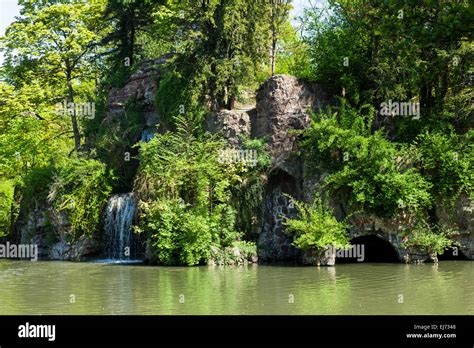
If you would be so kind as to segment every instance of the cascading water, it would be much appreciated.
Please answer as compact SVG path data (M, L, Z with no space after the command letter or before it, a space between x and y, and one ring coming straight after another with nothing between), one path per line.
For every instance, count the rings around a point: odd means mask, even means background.
M135 199L132 193L126 193L114 195L109 199L106 210L105 223L105 251L107 259L118 260L129 260L137 255L137 239L133 234L132 229L132 225L135 214L137 208Z
M141 142L148 142L152 139L155 134L155 130L154 130L150 128L147 128L143 130L141 134Z

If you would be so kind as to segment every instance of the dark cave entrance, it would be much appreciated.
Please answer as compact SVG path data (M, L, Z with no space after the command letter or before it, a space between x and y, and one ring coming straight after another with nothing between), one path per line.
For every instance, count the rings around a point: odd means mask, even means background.
M398 254L396 250L391 243L375 235L367 235L353 238L350 242L352 245L352 253L347 253L343 256L338 256L336 253L336 264L368 262L389 263L398 263L400 262Z

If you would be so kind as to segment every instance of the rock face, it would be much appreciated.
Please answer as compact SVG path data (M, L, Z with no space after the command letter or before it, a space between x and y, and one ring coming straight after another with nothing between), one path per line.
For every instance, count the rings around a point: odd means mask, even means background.
M106 124L112 122L118 118L123 116L127 104L133 101L137 103L142 109L144 120L144 126L143 131L148 132L155 131L155 127L159 120L159 117L155 110L154 101L159 82L163 69L163 64L165 64L169 57L166 55L158 59L143 61L140 65L139 69L129 78L122 88L114 88L110 91L107 102L108 113L103 122Z
M129 79L122 88L115 88L110 91L107 103L108 108L112 111L123 108L127 102L133 99L138 101L146 107L152 107L153 105L155 95L158 85L158 78L161 70L161 66L166 63L167 57L163 57L158 59L145 61L142 62L139 68Z
M229 247L222 250L215 247L211 247L211 257L208 263L211 266L216 266L235 265L242 266L240 265L256 264L258 261L258 257L255 251L246 251L242 248L234 246L235 247Z
M309 111L320 109L328 105L328 97L319 86L308 84L292 76L282 75L275 75L262 85L258 91L255 117L252 121L252 137L269 137L269 149L274 167L281 169L294 176L301 177L302 162L294 157L297 134L292 133L293 130L301 130L309 126L310 120Z
M308 202L312 201L315 192L323 192L322 184L327 173L309 170L298 153L297 141L298 137L298 130L303 130L310 125L310 110L315 111L333 103L318 85L308 84L294 77L282 75L276 75L263 84L257 93L256 108L245 115L236 111L222 111L209 118L207 128L213 132L222 132L232 146L239 146L238 135L250 133L252 137L266 137L268 141L267 149L270 153L272 162L267 184L265 190L262 225L258 241L258 252L259 262L284 262L295 261L311 264L333 265L336 261L334 255L326 255L321 258L309 253L303 253L292 246L292 237L285 232L284 217L291 217L297 214L291 203L289 196ZM380 243L388 245L399 261L414 263L437 260L435 256L421 253L416 250L403 249L400 231L411 228L412 218L408 213L401 217L389 219L365 214L351 216L349 238L354 240L368 236L377 237ZM456 203L454 210L448 210L441 205L436 206L436 214L439 221L459 229L460 233L458 240L462 245L460 251L470 259L474 259L473 211L474 207L467 197L461 196ZM338 218L345 218L349 213L348 197L337 197L329 196L329 203Z
M250 115L256 110L221 110L207 117L205 124L205 129L210 132L222 134L223 136L231 147L238 147L241 143L242 137L246 136L250 136Z
M325 107L328 103L328 98L319 86L307 84L295 77L283 75L276 75L263 84L257 93L256 111L251 121L251 131L252 137L268 137L268 149L272 161L268 184L265 191L262 229L258 241L258 252L260 260L269 262L292 261L300 261L303 254L292 245L292 237L285 232L284 223L284 217L292 217L297 213L291 203L290 196L296 199L301 199L303 195L303 160L296 155L298 134L294 131L302 130L310 125L310 111Z
M265 190L262 226L258 241L258 257L261 262L278 262L299 261L302 256L301 252L292 246L292 237L285 232L283 221L285 216L293 216L296 212L291 203L289 196L301 200L303 183L303 161L296 155L298 135L294 132L308 127L310 120L309 111L321 108L328 104L328 98L319 86L308 84L294 77L285 75L275 75L262 85L257 94L255 109L243 112L238 110L223 110L210 116L205 124L208 131L222 133L227 140L230 146L237 147L241 145L240 136L249 135L253 138L264 137L268 139L267 149L270 154L272 163L267 186Z
M65 236L70 229L70 225L67 216L63 213L59 213L47 205L43 205L33 202L24 221L18 224L20 235L18 243L25 244L33 244L38 246L39 259L48 259L70 261L83 261L95 256L98 256L101 251L100 243L91 238L83 237L72 243L65 242ZM53 241L57 239L57 235L61 241L57 242Z
M461 244L460 251L469 259L474 260L474 202L470 200L468 196L462 193L457 199L453 207L448 207L444 204L438 203L435 210L436 216L440 223L451 227L457 227L459 234L457 237L457 241Z
M83 261L87 260L96 256L100 253L101 249L100 243L96 240L89 238L83 236L76 241L70 244L63 240L53 245L49 253L49 258L53 260L74 261Z

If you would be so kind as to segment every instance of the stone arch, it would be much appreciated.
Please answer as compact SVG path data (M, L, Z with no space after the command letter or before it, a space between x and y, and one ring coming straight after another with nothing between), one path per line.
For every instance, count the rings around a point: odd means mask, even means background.
M354 236L349 242L354 246L351 250L363 252L363 260L358 260L358 256L352 257L356 254L349 255L342 257L336 257L336 264L344 263L367 262L393 263L397 263L401 261L400 253L397 246L390 240L378 234L361 234L363 235Z

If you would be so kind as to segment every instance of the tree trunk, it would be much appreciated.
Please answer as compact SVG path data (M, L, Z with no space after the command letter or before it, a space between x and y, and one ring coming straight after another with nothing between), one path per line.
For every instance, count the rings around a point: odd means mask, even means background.
M271 14L271 25L272 37L271 58L271 73L272 77L275 74L276 58L277 32L276 34L277 28L277 10L278 2L277 0L273 0Z
M277 41L276 34L274 31L272 39L272 43L271 62L271 72L272 76L275 75L276 65L276 49Z
M80 140L80 136L76 115L76 109L74 105L73 110L71 117L73 131L75 144L75 151L79 151L81 145ZM74 93L72 85L72 76L71 78L72 72L68 69L66 74L67 78L68 92L68 102L73 103L74 103Z
M130 49L129 47L130 53L130 65L132 66L134 62L134 54L135 36L135 25L132 19L131 24L131 29L130 36L131 34L130 41Z
M235 103L236 99L234 95L229 95L227 102L227 109L230 110L234 109L235 107Z

